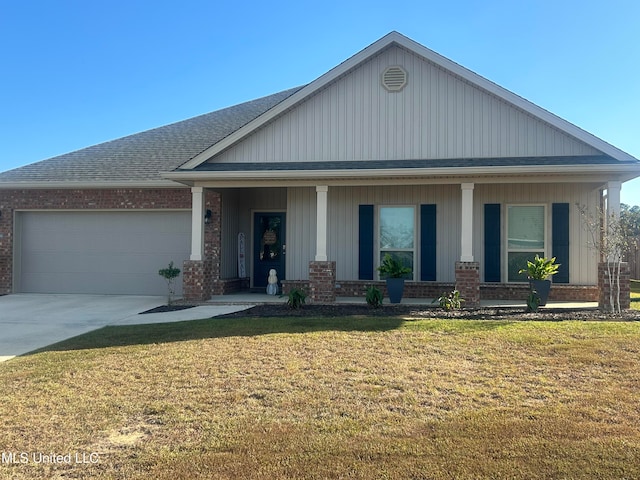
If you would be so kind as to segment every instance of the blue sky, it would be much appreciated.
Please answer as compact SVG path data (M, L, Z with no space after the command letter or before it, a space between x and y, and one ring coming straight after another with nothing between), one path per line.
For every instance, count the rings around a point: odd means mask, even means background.
M403 1L288 1L112 0L108 2L25 0L0 0L0 172L8 169L308 83L394 29L395 30L558 115L640 159L640 4L637 0L581 1L567 0ZM623 185L622 201L640 205L640 179Z

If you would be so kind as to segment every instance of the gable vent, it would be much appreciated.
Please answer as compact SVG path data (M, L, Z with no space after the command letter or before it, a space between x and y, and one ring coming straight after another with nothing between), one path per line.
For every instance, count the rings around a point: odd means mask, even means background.
M382 75L382 84L386 90L393 92L401 91L405 87L407 83L407 73L402 67L398 66L393 66L385 69Z

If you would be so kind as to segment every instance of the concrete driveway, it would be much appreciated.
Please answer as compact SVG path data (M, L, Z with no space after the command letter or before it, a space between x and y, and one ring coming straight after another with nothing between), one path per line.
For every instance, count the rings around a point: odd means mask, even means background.
M167 303L166 297L148 296L82 295L28 294L0 295L0 362L45 346L109 325L126 325L171 322L207 318L248 308L252 305L226 305L204 306L173 312L139 315L139 313Z

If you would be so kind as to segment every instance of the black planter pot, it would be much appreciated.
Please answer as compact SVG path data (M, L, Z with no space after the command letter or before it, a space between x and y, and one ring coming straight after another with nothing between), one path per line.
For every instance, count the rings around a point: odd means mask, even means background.
M404 285L404 278L387 278L386 281L387 291L390 301L390 303L395 304L400 303L403 295Z
M530 280L530 288L532 291L535 290L540 300L540 306L545 306L548 299L551 286L551 280Z

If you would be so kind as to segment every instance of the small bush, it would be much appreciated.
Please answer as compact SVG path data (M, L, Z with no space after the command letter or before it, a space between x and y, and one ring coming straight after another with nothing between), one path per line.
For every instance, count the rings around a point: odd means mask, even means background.
M533 290L531 290L528 296L527 301L527 312L537 312L538 309L541 301L537 291Z
M439 298L435 299L432 303L438 302L440 307L447 311L456 310L460 309L462 307L462 303L466 301L460 297L460 293L458 290L454 290L448 293L443 293Z
M380 289L374 286L369 286L366 291L366 301L369 306L376 309L381 307L383 302L383 295Z
M287 303L288 307L292 309L299 309L305 303L306 299L306 295L303 290L297 288L293 288L289 293Z
M167 281L168 295L168 304L171 304L172 297L175 293L174 281L179 275L181 271L179 268L174 267L173 261L171 261L168 266L168 268L160 269L158 273L161 276Z

